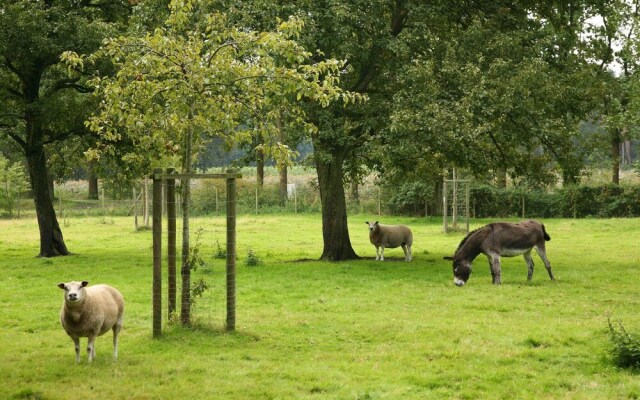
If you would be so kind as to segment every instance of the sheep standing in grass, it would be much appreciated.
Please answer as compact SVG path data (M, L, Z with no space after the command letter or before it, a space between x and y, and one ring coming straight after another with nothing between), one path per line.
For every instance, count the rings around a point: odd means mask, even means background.
M124 299L120 292L116 289L107 285L98 285L87 287L88 281L61 283L57 286L64 290L64 300L61 312L61 323L64 329L74 342L77 363L80 363L80 337L88 337L88 362L92 362L96 355L94 342L96 338L111 330L113 331L114 361L117 361L118 343L118 335L123 325Z
M367 221L366 223L369 227L369 233L370 241L376 248L376 260L384 261L384 250L386 247L391 248L396 248L401 246L405 255L405 261L411 261L412 259L411 249L413 240L412 232L406 225L380 225L377 220L374 224Z

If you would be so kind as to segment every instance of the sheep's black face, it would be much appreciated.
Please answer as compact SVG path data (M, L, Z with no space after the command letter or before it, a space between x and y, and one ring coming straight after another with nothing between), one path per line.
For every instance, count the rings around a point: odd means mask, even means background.
M468 280L472 271L471 264L468 262L460 260L454 260L453 264L454 282L457 286L464 286Z

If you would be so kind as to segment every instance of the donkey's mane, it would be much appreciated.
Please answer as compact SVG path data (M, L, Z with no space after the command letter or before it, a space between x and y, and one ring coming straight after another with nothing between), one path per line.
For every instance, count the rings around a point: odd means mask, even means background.
M458 252L463 246L469 238L479 231L485 228L487 226L483 226L483 227L478 228L470 232L463 238L459 244L459 245L454 254L457 254Z

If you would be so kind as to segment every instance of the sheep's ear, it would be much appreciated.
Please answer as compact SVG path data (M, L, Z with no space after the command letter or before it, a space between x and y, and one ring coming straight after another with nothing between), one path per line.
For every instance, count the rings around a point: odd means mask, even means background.
M61 289L65 289L65 283L59 283L57 286Z
M378 221L377 222L376 220L375 225L378 225Z
M444 256L443 259L448 260L453 260L453 257L451 256Z
M367 221L364 222L368 225L369 225L369 222Z
M90 283L87 281L82 281L82 286L85 287Z

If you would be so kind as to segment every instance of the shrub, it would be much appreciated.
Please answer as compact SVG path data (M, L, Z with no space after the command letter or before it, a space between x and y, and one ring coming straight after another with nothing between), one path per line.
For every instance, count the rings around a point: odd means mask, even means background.
M261 264L262 260L254 253L252 249L248 249L247 257L245 261L245 265L250 266L257 266Z
M609 317L608 321L610 337L612 343L611 354L616 365L623 368L629 368L636 369L640 368L640 338L627 332L621 322L618 322L618 329L614 326Z
M622 186L610 184L595 186L569 186L552 192L548 191L534 190L529 191L511 188L507 189L501 189L486 185L473 186L470 193L473 216L480 218L503 217L518 217L522 215L522 203L524 198L525 218L573 218L596 217L612 218L619 217L635 217L640 216L640 186Z

